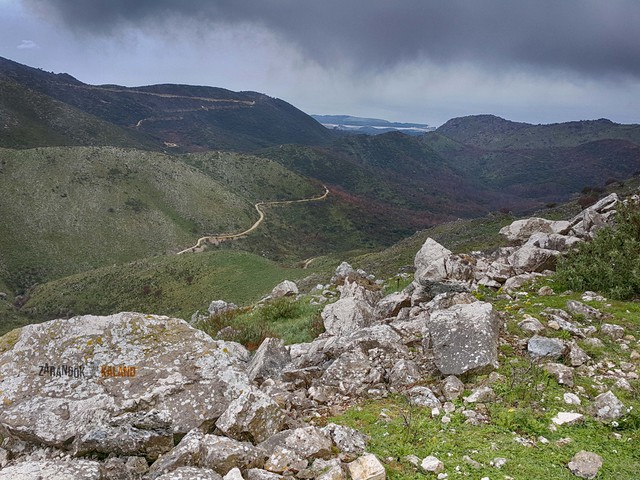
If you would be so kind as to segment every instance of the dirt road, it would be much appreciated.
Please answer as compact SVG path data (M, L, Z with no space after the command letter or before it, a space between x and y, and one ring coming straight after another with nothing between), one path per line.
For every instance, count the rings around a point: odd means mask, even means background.
M201 237L194 246L178 252L177 254L192 253L196 253L204 251L205 245L208 244L217 245L225 241L239 239L249 234L258 228L265 218L265 212L262 208L274 206L325 200L330 193L328 188L323 185L325 192L320 196L296 200L261 202L256 203L254 206L259 215L258 220L248 229L240 233L216 235Z

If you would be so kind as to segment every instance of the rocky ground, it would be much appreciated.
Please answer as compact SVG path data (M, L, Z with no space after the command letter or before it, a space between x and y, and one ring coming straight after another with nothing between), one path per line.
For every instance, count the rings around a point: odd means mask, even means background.
M28 326L0 338L0 479L64 478L97 479L272 479L286 477L310 479L457 478L636 478L640 460L633 446L640 439L637 395L640 323L639 305L610 301L592 292L555 292L551 274L559 255L589 238L612 218L619 199L612 194L570 221L519 220L501 231L513 244L493 252L456 255L429 238L415 257L415 279L403 290L383 296L377 281L343 263L330 283L314 290L314 301L327 303L321 314L325 332L311 342L285 346L282 340L267 337L254 354L236 342L212 338L182 320L125 312L107 317L85 316ZM286 281L273 290L272 297L299 295L296 285ZM235 306L213 301L209 315L221 315Z

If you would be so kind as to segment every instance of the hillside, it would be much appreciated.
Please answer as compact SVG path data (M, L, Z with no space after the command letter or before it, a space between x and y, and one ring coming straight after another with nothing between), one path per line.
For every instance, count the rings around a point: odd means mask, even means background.
M171 148L179 152L209 150L251 150L285 143L318 144L324 143L331 138L331 133L312 118L284 101L254 92L234 92L219 88L183 85L157 85L132 88L114 85L103 85L97 86L85 84L67 74L55 74L22 65L0 57L0 79L4 79L108 122L131 131L131 135L141 134L154 140L156 149ZM87 144L94 140L89 131L81 144ZM0 107L6 102L11 102L11 96L1 96ZM77 140L66 145L78 144ZM141 142L140 146L150 146Z
M22 150L0 149L0 215L4 220L0 235L0 270L2 278L13 292L20 292L35 283L99 267L179 250L193 244L198 237L210 232L241 231L256 220L253 204L257 199L302 198L319 193L319 187L265 159L229 154L207 154L188 159L194 163L208 165L208 173L187 164L182 157L110 147L59 147ZM251 170L252 182L238 182L247 175Z

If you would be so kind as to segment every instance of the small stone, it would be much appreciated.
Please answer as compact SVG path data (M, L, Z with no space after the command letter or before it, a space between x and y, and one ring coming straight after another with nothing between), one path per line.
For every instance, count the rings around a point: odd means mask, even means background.
M403 460L412 465L416 467L418 467L419 466L421 462L418 456L412 454L404 457L403 456Z
M624 404L610 391L608 391L599 395L595 398L591 408L594 415L597 418L604 421L612 420L616 420L622 416L624 411Z
M485 386L474 389L470 395L464 398L465 402L472 403L482 403L494 401L496 399L496 395L494 391L491 387Z
M454 375L449 375L443 380L442 389L443 394L448 401L456 400L463 392L465 387L463 382L459 378Z
M630 354L630 359L635 361L640 359L640 352L639 354L636 350L632 350Z
M556 446L560 447L560 448L568 445L573 442L573 439L568 437L567 437L560 439L555 442Z
M428 473L438 473L444 471L444 464L437 458L433 456L428 456L423 459L420 465L423 470Z
M574 383L573 376L573 369L562 364L556 363L550 363L543 366L544 370L553 376L560 385L565 385L569 387L572 387Z
M603 323L600 328L600 332L604 335L608 336L612 339L617 340L622 339L624 335L624 328L618 325Z
M229 471L223 478L223 480L244 480L241 473L240 469L236 467L235 467Z
M374 454L366 454L354 461L347 464L347 468L352 480L386 480L386 472L384 467Z
M628 380L627 380L623 378L618 378L620 379L617 379L614 385L617 388L628 391L632 391L632 387Z
M582 404L580 398L576 395L572 393L566 392L568 393L564 393L563 398L564 398L564 402L569 405L578 405Z
M449 424L451 421L451 417L447 415L444 415L441 419L441 423L445 424Z
M448 474L446 473L440 473L437 475L437 479L440 480L446 480L448 478Z
M498 469L502 468L507 462L507 458L497 457L493 459L491 463L492 466Z
M578 343L572 342L569 348L569 352L567 356L569 363L572 367L577 367L582 365L590 361L591 359L585 351L576 344Z
M529 315L525 315L525 317L522 321L518 323L519 328L528 333L537 334L543 331L545 327L538 319Z
M587 479L592 479L596 477L603 464L602 457L594 453L582 450L574 455L568 466L571 472L576 476Z
M567 348L564 342L560 339L543 337L543 336L536 335L528 341L527 348L530 355L537 358L543 357L554 358L558 358L563 355Z
M410 403L415 406L431 408L441 408L441 403L435 395L432 390L427 387L417 386L407 391L406 394Z
M471 466L471 467L475 469L479 469L482 468L482 465L478 462L474 460L470 457L470 456L466 455L462 457L463 462L464 461Z
M547 286L542 286L538 291L538 296L549 296L554 295L555 292L554 291L551 287Z
M559 323L555 320L551 320L547 322L547 327L553 330L557 331L561 328Z
M559 412L556 416L552 418L552 422L556 425L573 425L582 422L584 419L584 415L574 412Z

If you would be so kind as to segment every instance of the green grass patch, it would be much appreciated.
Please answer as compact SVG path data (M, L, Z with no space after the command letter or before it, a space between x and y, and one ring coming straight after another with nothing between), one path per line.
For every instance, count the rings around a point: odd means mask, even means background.
M110 314L121 311L137 311L147 313L170 315L188 319L196 310L205 311L210 301L220 299L242 305L252 304L271 291L274 286L285 279L296 280L308 274L309 270L286 268L264 258L249 253L229 251L214 251L198 254L189 254L154 257L126 264L103 268L75 275L40 285L34 289L22 310L35 320L40 320L82 314Z

